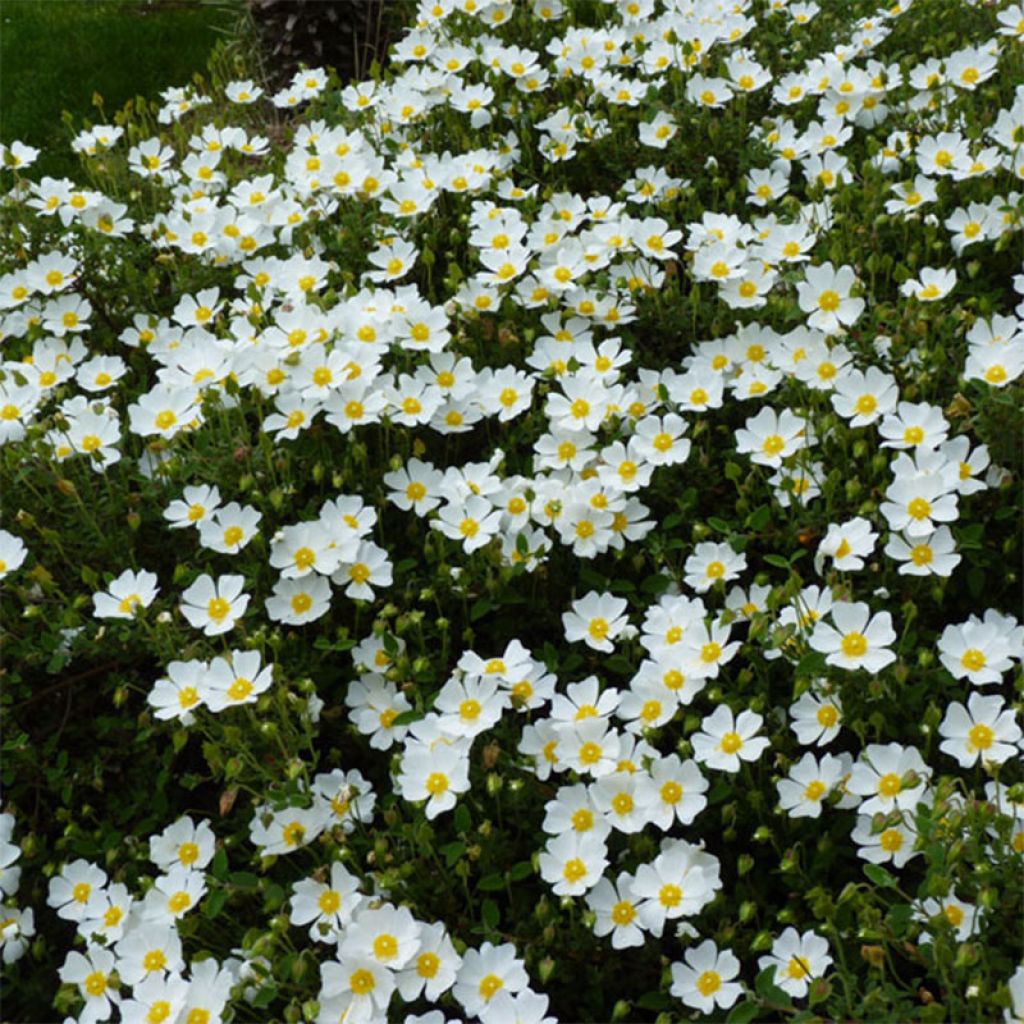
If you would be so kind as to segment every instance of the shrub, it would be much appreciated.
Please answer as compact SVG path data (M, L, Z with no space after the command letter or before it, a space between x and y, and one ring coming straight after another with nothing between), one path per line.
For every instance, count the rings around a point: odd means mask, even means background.
M384 74L346 85L314 66L271 95L214 67L209 89L177 88L77 137L87 185L30 176L35 153L17 142L6 148L1 260L4 682L3 951L12 1019L147 1020L647 1020L998 1020L1024 1008L1019 931L1024 826L1018 717L1024 637L1020 622L1021 320L1021 9L955 2L736 4L425 1Z

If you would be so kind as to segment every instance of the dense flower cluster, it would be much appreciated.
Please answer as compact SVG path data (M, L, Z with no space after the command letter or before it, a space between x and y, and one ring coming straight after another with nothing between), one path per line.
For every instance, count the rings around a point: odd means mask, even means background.
M309 748L280 751L281 778L244 809L246 837L267 871L280 856L303 867L287 884L287 926L306 930L319 958L319 990L306 984L317 1022L398 1019L403 1004L438 1006L403 1019L552 1022L540 975L513 942L476 942L414 912L345 844L390 814L438 827L472 797L476 765L507 756L542 808L529 869L616 952L669 940L665 991L684 1007L714 1017L752 993L759 973L790 1000L818 993L848 936L801 919L755 945L702 924L736 870L708 846L727 780L738 778L787 825L839 819L856 860L897 872L927 855L922 822L983 806L993 822L980 844L990 859L1024 854L1024 803L1014 789L1023 741L1012 689L1024 662L1024 629L1014 611L979 601L969 619L934 621L935 643L912 634L913 612L885 588L956 585L979 538L964 531L977 501L1020 484L956 411L957 395L928 393L916 379L931 372L919 349L878 330L886 318L955 316L958 345L943 355L960 386L1019 393L1024 369L1024 274L1003 282L1005 307L958 304L981 252L1020 251L1024 86L968 132L961 105L1020 62L1024 15L1019 6L988 12L988 36L940 57L898 61L884 42L925 4L903 0L844 23L822 52L767 53L758 36L767 24L801 41L825 15L816 3L619 0L598 4L599 26L583 26L570 3L423 0L386 76L331 91L327 73L311 68L270 98L250 80L227 82L215 100L237 120L201 119L215 99L190 87L164 92L156 136L97 124L73 140L85 159L121 154L130 188L111 193L24 174L38 154L17 142L2 153L18 177L6 201L41 232L59 222L67 243L26 244L0 277L0 442L65 474L83 465L117 489L133 479L161 496L151 527L185 565L166 575L133 564L95 584L86 630L173 631L175 655L148 682L147 709L169 728L224 731L233 770L247 757L241 730L262 727L255 708L292 698L281 635L333 649L327 624L355 615L342 698L318 679L293 717ZM59 977L76 991L79 1022L214 1022L255 997L273 967L246 942L219 958L193 956L188 916L217 916L232 880L217 823L184 815L147 840L154 874L133 888L87 858L70 859L49 879L48 908L78 932ZM446 563L452 599L478 598L481 567L526 582L562 565L580 585L549 617L573 660L550 658L548 639L468 637L426 693L395 672L410 641L358 616L386 599L411 602L393 521ZM687 130L758 100L767 114L749 127L749 161L727 205L679 214L696 178L668 160L592 192L556 184L620 131L657 161ZM850 228L844 199L868 173L886 182L877 216L930 229L928 258L877 300L874 265L831 243ZM950 682L941 720L915 737L847 723L847 699L885 679L906 683L912 659L943 666ZM653 510L669 491L750 477L770 540L757 544L727 523L685 541ZM218 443L240 462L263 450L270 473L308 445L331 453L315 469L329 497L274 506L202 469ZM202 284L111 315L100 297L140 250L162 267L199 267ZM0 815L0 942L6 964L24 955L34 932L33 909L8 905L19 887L13 815ZM674 345L669 365L645 346L651 306L715 303L723 330ZM964 942L985 929L992 907L951 890L913 899L923 947L950 925ZM312 738L331 714L384 757L387 793L356 769L318 765ZM590 567L653 551L656 584L618 586ZM43 549L0 529L0 578L27 576ZM271 144L253 114L266 102L294 117L289 144ZM372 447L384 473L332 472L331 460ZM749 698L750 665L787 679L770 701ZM875 503L843 482L871 459L881 481ZM797 565L781 526L816 514ZM355 211L364 231L338 251L327 237ZM1024 1009L1024 974L996 979ZM476 460L450 461L463 434L474 438ZM440 230L462 245L446 272ZM592 652L626 668L616 686ZM295 496L307 481L293 478L275 493Z

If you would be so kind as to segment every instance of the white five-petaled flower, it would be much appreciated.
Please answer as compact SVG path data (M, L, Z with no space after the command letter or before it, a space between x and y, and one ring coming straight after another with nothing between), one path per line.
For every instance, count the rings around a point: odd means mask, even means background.
M223 575L214 580L209 574L202 574L182 594L181 612L194 628L202 629L205 635L212 636L227 632L233 628L237 620L243 616L250 600L249 595L243 593L244 579L241 575Z
M574 602L571 611L562 614L562 620L567 641L572 642L582 640L591 648L607 653L614 651L612 642L622 631L629 621L626 614L627 600L608 594L602 594L592 591Z
M747 709L734 718L732 710L723 704L701 722L701 731L691 737L695 759L709 768L735 772L739 771L742 761L755 761L771 743L767 738L756 735L763 723L762 716Z
M826 663L850 670L862 668L875 674L896 660L896 655L887 647L897 639L889 611L881 612L872 617L869 605L862 602L834 602L830 613L835 627L821 621L817 623L809 641L812 648L826 654Z
M968 696L967 707L958 702L951 703L939 728L940 735L944 737L939 749L958 760L962 767L970 767L980 760L985 763L1002 763L1014 756L1023 732L1016 723L1013 708L1006 709L1002 696L984 696L976 692Z
M770 967L775 968L775 984L792 997L801 998L806 995L810 980L821 976L832 962L827 940L810 930L799 935L795 928L789 927L774 942L770 954L759 958L758 963L759 971Z
M158 590L156 574L144 570L140 571L126 570L111 582L106 591L97 592L93 595L94 613L96 618L133 619L137 610L148 607L156 597Z
M680 999L687 1006L693 1007L705 1014L715 1014L716 1008L724 1010L732 1006L742 993L742 986L734 980L740 971L740 962L730 950L718 950L713 940L708 939L697 946L685 950L683 963L676 962L671 965L672 982L670 993Z
M851 297L850 292L856 280L853 267L845 266L835 269L829 261L819 266L808 266L805 270L805 281L797 285L800 309L809 314L808 325L831 334L855 323L865 308L864 299Z

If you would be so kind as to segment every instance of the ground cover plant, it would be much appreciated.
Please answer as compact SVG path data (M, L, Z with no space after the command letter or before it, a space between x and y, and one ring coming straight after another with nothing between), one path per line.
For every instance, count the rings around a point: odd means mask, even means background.
M7 146L0 220L3 704L0 924L7 1018L93 1022L338 1021L1019 1020L1024 1012L1021 930L1024 793L1020 774L1023 290L1024 9L1009 3L616 2L425 0L384 68L348 86L311 67L278 93L217 73L82 131L82 181L35 175L32 147Z

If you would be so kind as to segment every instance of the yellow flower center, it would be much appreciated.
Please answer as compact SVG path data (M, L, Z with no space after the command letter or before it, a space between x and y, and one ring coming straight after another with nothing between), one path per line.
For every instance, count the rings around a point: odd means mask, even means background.
M722 653L721 646L717 643L712 641L703 645L701 649L701 660L708 664L716 662Z
M834 312L839 309L840 301L839 294L832 290L825 290L819 297L819 307L822 311L829 312Z
M468 699L461 702L459 706L459 713L461 718L470 721L475 721L479 716L482 710L479 702L474 699Z
M902 833L895 829L888 829L881 833L879 840L880 847L885 851L889 853L895 853L902 847L904 840Z
M834 726L838 720L839 714L835 706L827 704L820 707L816 713L816 717L819 724L826 728L830 728Z
M579 858L573 858L566 862L563 871L563 875L566 880L572 884L574 884L586 876L587 870L585 863Z
M253 689L253 684L249 679L242 677L238 677L232 683L228 689L227 694L232 700L239 701L245 700L249 696Z
M636 910L631 902L625 900L615 903L611 911L611 917L614 923L619 926L625 926L631 924L636 916Z
M107 977L102 971L93 971L84 979L83 986L85 991L89 996L98 997L103 995L107 986Z
M351 974L349 981L351 990L356 995L365 995L371 992L375 986L375 981L372 972L362 967Z
M373 944L373 949L375 957L379 960L389 960L397 956L398 950L398 943L396 937L390 934L384 933L375 938Z
M707 997L711 996L721 988L721 978L717 971L708 970L701 973L696 982L697 987L702 996Z
M919 520L928 518L931 513L931 505L925 498L917 497L910 501L908 505L908 512L912 518Z
M417 959L417 972L420 977L430 979L435 977L440 967L441 961L437 954L433 952L426 952L419 955Z
M798 980L805 978L809 973L803 961L795 956L790 958L787 967L787 974L791 979Z
M978 723L973 726L968 733L968 737L970 746L980 751L989 750L993 744L995 738L995 734L991 727L983 723Z
M866 638L860 633L855 631L845 635L842 639L841 644L841 648L844 655L851 658L861 657L866 653L868 646Z
M169 899L167 904L168 908L172 913L177 914L181 913L191 906L192 899L188 892L182 890L174 893Z
M631 795L626 792L620 792L615 795L611 802L611 806L616 813L622 815L630 813L633 810L634 802Z
M979 671L985 667L987 663L987 659L982 651L976 648L970 648L964 652L961 658L961 666L971 672Z
M820 800L827 788L824 782L820 780L814 780L805 787L804 798L808 801L814 802Z
M573 829L580 832L589 831L593 826L594 817L592 811L586 808L579 808L572 814L571 821Z
M723 736L720 742L720 749L725 753L730 755L736 753L742 748L743 744L742 738L734 731L728 731Z
M662 706L660 702L656 700L647 700L641 708L640 715L641 719L647 722L655 722L660 715L662 710Z
M894 797L900 793L902 788L902 782L900 776L894 773L887 773L879 779L878 788L879 794L885 797L890 798Z
M161 1024L169 1018L171 1011L171 1005L169 1001L165 1000L157 1000L151 1004L147 1015L145 1019L146 1024Z
M661 905L667 908L673 908L677 906L681 903L683 894L681 888L674 884L669 883L664 885L660 888L658 897Z
M223 538L225 545L229 547L236 545L244 538L244 531L239 525L233 525L224 530Z
M166 965L167 961L166 955L162 949L155 949L147 952L143 959L143 966L146 971L150 972L163 969Z
M494 974L488 974L479 982L479 993L488 1002L504 985L503 979Z
M426 791L433 796L438 796L446 792L449 786L449 782L447 776L440 772L433 772L428 777L425 784Z
M683 793L682 785L672 779L663 784L660 790L661 799L666 803L673 805L677 803L682 799Z

